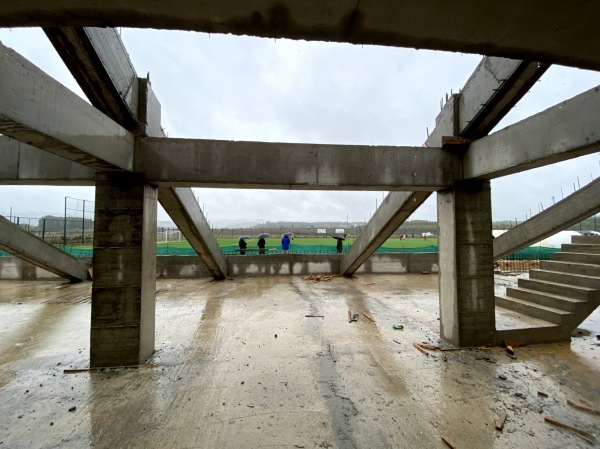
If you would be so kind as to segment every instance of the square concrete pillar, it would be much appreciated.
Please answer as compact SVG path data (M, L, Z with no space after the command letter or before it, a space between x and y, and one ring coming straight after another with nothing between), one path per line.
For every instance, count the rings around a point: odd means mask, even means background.
M127 173L98 174L96 180L91 331L90 367L134 365L141 364L153 354L155 337L156 245L157 189L145 183L143 175Z
M495 330L495 304L493 266L493 247L490 181L473 180L457 182L455 187L438 193L439 269L440 311L440 335L446 341L457 346L493 345Z

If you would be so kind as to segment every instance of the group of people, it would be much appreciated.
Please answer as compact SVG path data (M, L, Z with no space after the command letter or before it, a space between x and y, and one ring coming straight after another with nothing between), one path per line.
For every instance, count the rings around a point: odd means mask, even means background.
M247 248L247 243L244 238L240 238L238 244L239 244L240 254L245 256ZM265 239L262 237L258 239L257 245L259 249L259 254L265 254L265 247L266 243Z
M288 234L284 234L281 241L282 253L286 254L289 253L292 237ZM346 236L333 236L337 240L336 249L337 253L340 254L343 252L343 242ZM239 250L241 255L245 255L247 250L247 243L242 236L239 240ZM262 237L258 239L257 245L259 249L259 254L265 254L265 247L266 243L265 239Z

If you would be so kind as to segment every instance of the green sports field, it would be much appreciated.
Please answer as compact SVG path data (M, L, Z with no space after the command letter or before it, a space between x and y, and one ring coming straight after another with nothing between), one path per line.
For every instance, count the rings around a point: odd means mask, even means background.
M387 240L377 252L437 252L437 238L410 238L402 240L396 237ZM295 237L291 243L291 253L320 254L336 253L336 239L330 237L316 238ZM157 244L157 255L196 255L187 240L171 242L161 242ZM220 238L216 240L224 254L239 254L238 238ZM67 248L67 251L77 257L89 257L92 253L92 245L80 245ZM281 252L281 238L266 238L266 244L267 252L271 254ZM247 239L248 254L257 254L257 238ZM349 238L344 241L344 252L346 252L354 241L354 238Z

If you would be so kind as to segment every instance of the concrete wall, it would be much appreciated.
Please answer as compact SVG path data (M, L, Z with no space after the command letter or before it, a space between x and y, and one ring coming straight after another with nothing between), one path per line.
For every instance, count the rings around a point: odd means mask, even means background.
M291 255L239 256L227 256L227 263L230 276L293 275L318 274L339 274L341 257L337 255L311 255L289 254ZM385 274L392 273L405 274L427 272L438 273L438 255L434 253L406 253L404 254L378 254L372 256L357 270L356 274ZM156 270L156 278L177 279L212 278L211 274L199 257L169 256L157 257ZM0 280L58 280L62 278L14 257L0 257ZM90 264L92 259L84 259Z

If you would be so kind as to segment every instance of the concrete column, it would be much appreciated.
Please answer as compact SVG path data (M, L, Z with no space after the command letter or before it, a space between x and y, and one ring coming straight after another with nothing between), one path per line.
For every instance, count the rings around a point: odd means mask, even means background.
M493 344L495 329L495 311L493 265L493 248L491 202L491 189L489 181L462 181L456 183L454 188L438 192L439 266L440 310L440 335L446 341L457 346L472 346Z
M94 237L92 305L90 362L91 367L137 365L142 363L154 353L155 318L157 189L145 183L143 175L128 173L97 174L96 187Z

